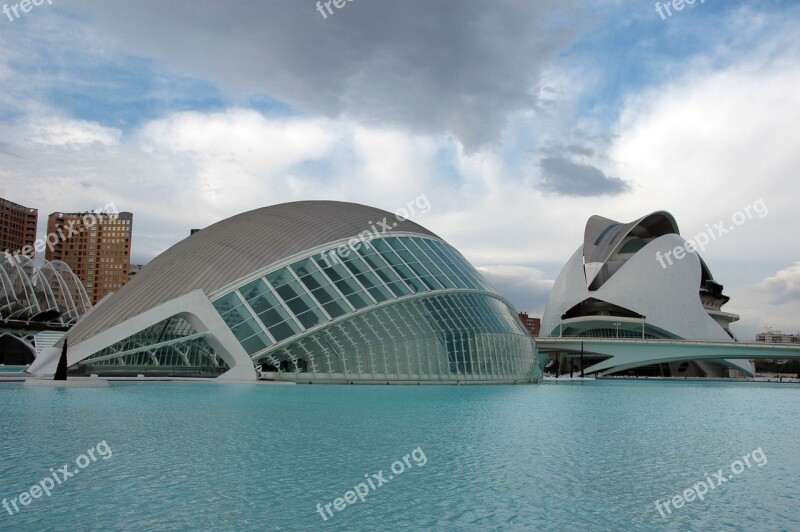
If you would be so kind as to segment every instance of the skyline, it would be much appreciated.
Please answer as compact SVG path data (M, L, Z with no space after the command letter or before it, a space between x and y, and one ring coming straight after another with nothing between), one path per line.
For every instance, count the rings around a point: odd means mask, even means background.
M235 10L209 1L187 3L114 5L83 1L43 3L13 21L0 17L0 110L0 196L38 210L40 238L49 212L85 210L110 203L135 214L132 263L144 263L189 234L190 230L260 206L307 199L334 199L371 205L393 212L423 194L432 208L411 218L454 244L519 310L541 315L552 283L581 240L585 221L594 214L625 221L662 209L674 214L685 239L703 233L760 200L770 214L754 218L711 240L702 255L732 301L724 309L743 316L732 328L744 340L768 326L793 332L800 307L798 236L791 231L798 187L792 178L800 158L792 142L800 132L800 58L796 41L800 8L789 2L698 2L664 19L650 3L597 2L587 7L575 2L544 2L534 6L443 1L432 6L381 2L352 2L323 19L313 2L242 4Z

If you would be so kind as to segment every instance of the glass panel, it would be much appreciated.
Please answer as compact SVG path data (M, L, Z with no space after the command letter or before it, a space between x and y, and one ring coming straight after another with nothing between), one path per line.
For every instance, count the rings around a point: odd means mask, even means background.
M302 286L297 281L293 280L284 284L274 287L279 296L288 304L289 302L306 294L306 293Z
M340 264L335 264L330 267L326 266L325 260L322 255L316 255L314 258L317 264L334 283L355 309L359 309L364 308L372 304L372 303L346 269Z
M352 256L343 262L344 264L367 289L377 302L381 302L392 299L393 295L389 291L380 281L375 274L370 271L365 263L358 257Z
M234 324L241 321L240 316L235 310L239 307L243 305L234 292L232 292L225 295L213 302L213 306L217 309L218 312L230 327L231 323L228 320L232 320Z
M359 250L359 252L364 259L373 269L381 279L398 298L412 293L408 286L400 278L382 257L373 250L366 252Z
M303 259L290 265L291 268L297 275L302 280L303 277L319 272L311 260L307 259Z
M301 323L306 329L324 322L326 318L308 295L303 295L293 300L287 301L287 305L291 311L295 314Z
M216 308L237 339L250 356L251 355L272 343L249 312L234 291L213 302Z
M458 278L462 280L466 284L468 288L480 289L478 285L473 281L459 265L455 263L453 259L446 253L443 245L436 241L429 241L431 247L436 255L450 267L452 271L454 271Z
M300 278L301 282L305 287L320 303L332 318L336 318L350 312L349 308L339 295L311 260L304 259L291 265L291 267Z
M385 239L378 239L373 242L374 247L378 250L382 258L388 263L393 266L403 263L391 247L385 242Z
M286 268L282 268L267 275L267 279L273 287L277 289L279 287L294 280L294 278Z
M408 238L403 240L406 246L414 255L435 277L443 287L450 289L455 288L456 286L431 259L424 251L420 244L421 240L414 238Z
M286 320L286 321L269 326L268 329L277 342L279 342L300 332L300 330L296 323L291 319Z
M404 241L410 240L406 238L401 239L392 237L386 239L388 243L407 264L426 286L430 291L443 288L424 267L420 265L418 260L404 245Z
M436 252L433 247L433 241L425 239L419 239L419 245L426 253L430 258L433 261L437 264L440 269L457 288L467 288L467 284L463 281L460 278L454 269L443 260Z
M400 264L394 267L397 272L412 288L414 292L423 292L428 291L427 285L422 282L407 266Z
M260 320L278 342L302 331L281 304L275 295L271 293L262 278L242 287L244 296Z
M417 277L404 263L391 247L382 239L373 241L373 243L380 253L381 257L386 260L409 286L414 293L428 291L428 287L421 281Z
M442 246L443 251L449 255L454 263L461 269L478 288L489 291L493 291L490 286L486 283L482 277L456 250L449 246Z

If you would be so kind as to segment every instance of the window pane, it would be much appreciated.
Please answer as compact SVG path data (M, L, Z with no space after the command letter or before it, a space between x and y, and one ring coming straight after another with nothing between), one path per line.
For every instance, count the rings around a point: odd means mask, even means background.
M380 278L398 298L412 293L408 287L385 261L379 254L373 252L372 254L363 253L359 250L366 263L369 264Z
M426 239L419 239L419 245L429 256L431 260L436 262L439 268L456 287L457 288L467 288L467 284L461 280L456 271L449 265L442 258L436 251L433 246L434 242Z
M421 239L410 238L403 240L407 247L428 270L432 273L442 286L449 289L455 288L455 285L430 258L424 251L419 243Z
M286 268L282 268L267 275L267 278L271 285L276 289L281 286L294 280L294 278Z
M290 319L267 327L271 335L279 342L296 334L300 331L299 327L295 324L293 320Z
M349 308L341 299L339 295L329 284L323 275L317 270L315 265L310 260L303 260L302 264L296 263L291 267L299 276L301 271L305 273L301 277L301 282L320 303L332 318L336 318L349 312Z
M382 302L393 298L392 294L383 285L375 275L370 271L365 263L358 257L352 256L343 263L367 289L377 302Z
M337 287L345 296L354 308L359 309L364 308L372 303L346 269L340 264L335 264L329 267L325 265L325 259L320 255L316 255L315 261L328 277L332 279Z
M265 335L260 327L241 301L234 291L213 302L216 308L234 335L249 355L271 344L269 338Z
M407 266L401 264L394 267L396 272L400 275L402 279L406 281L412 288L414 292L423 292L428 291L427 286L420 280L416 276Z

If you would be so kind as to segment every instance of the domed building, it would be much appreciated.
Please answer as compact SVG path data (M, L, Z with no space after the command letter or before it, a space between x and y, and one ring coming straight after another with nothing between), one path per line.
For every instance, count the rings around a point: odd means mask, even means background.
M622 223L599 216L592 216L586 224L583 243L569 260L556 280L543 316L541 329L544 336L555 337L670 339L727 341L732 342L736 340L728 325L740 318L721 309L729 300L692 243L681 237L677 223L672 215L660 210L629 223ZM754 365L748 360L685 360L650 366L646 364L633 368L626 366L626 372L654 376L670 376L723 377L740 372L752 377ZM576 356L563 354L553 356L550 367L558 366L563 373L578 368ZM599 360L597 356L587 355L583 358L587 366Z
M392 213L358 204L328 201L304 201L276 205L243 213L196 232L158 256L120 290L100 303L68 333L68 367L72 374L218 377L231 380L255 380L258 376L301 383L469 383L538 382L540 375L535 342L523 327L513 307L455 249L429 230ZM54 373L58 358L58 345L39 357L29 371L42 375Z

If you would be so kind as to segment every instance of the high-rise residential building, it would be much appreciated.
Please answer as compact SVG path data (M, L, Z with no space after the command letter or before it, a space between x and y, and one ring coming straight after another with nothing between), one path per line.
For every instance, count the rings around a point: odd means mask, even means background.
M35 244L38 220L38 209L28 208L0 197L0 251L8 251L9 253L22 252L32 258L34 254L33 249Z
M534 336L539 336L540 332L541 320L540 318L531 317L525 312L519 312L518 314L521 321L527 330Z
M48 241L55 240L55 245L48 245L46 252L46 260L59 260L68 264L83 283L93 305L107 295L121 288L129 279L132 224L132 213L128 212L97 213L93 212L71 213L55 212L48 217Z

